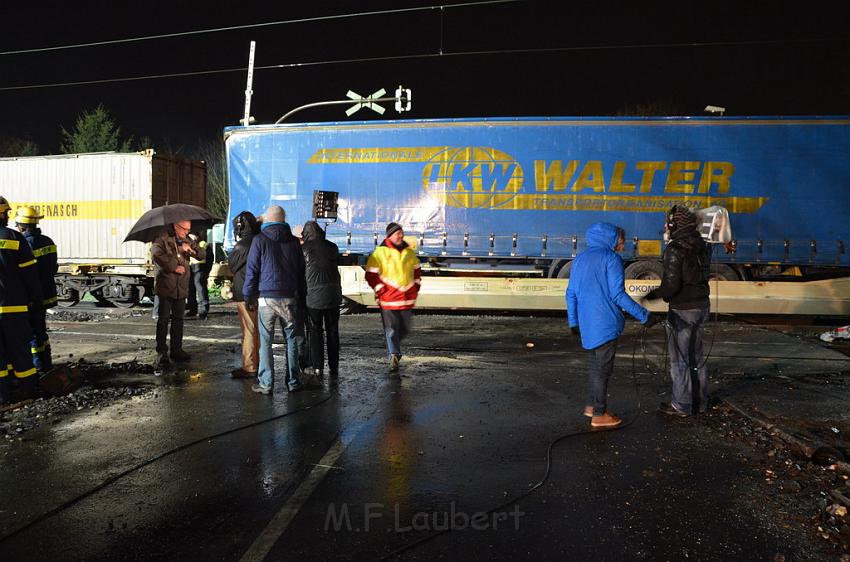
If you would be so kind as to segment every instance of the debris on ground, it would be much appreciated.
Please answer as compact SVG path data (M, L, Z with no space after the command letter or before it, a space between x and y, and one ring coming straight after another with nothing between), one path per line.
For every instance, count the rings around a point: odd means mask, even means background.
M79 411L104 407L119 401L154 394L155 387L139 383L128 384L116 379L116 375L133 373L148 374L153 372L153 366L135 361L116 363L89 363L82 361L55 369L57 373L75 373L79 378L73 381L77 388L71 392L63 395L59 392L46 394L57 394L24 403L14 410L0 411L0 439L13 439L45 423L58 423L63 416ZM47 384L49 388L57 390L62 381L58 379Z
M850 340L850 325L848 325L839 327L834 330L825 332L820 334L819 339L825 342L832 342L836 340Z
M766 429L740 416L730 408L721 405L713 410L721 415L711 415L705 418L710 429L727 439L739 441L752 451L741 455L740 462L760 477L769 489L763 500L774 505L773 511L779 515L778 525L799 527L809 530L814 540L826 541L837 554L850 554L850 522L844 492L850 493L850 482L847 475L840 472L834 463L846 457L840 447L819 447L811 458L806 458L800 451L783 440L778 431Z

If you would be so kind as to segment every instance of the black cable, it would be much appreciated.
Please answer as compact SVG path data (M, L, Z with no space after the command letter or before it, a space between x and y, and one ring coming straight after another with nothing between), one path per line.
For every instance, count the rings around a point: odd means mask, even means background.
M529 489L515 497L491 509L485 513L489 515L518 503L529 496L536 490L543 486L551 475L552 465L552 450L559 443L570 438L626 429L634 423L642 413L641 400L639 386L637 379L635 361L638 339L634 340L632 351L632 377L637 405L637 415L627 422L612 428L595 428L561 435L549 442L546 453L546 467L542 478ZM433 540L454 530L450 525L449 528L428 535L401 547L384 556L380 560L390 560L425 543ZM640 340L645 339L647 328L643 327Z
M169 450L132 467L116 475L109 477L98 485L50 510L0 538L1 543L69 508L128 475L141 469L157 461L198 444L223 437L230 434L284 418L313 408L326 402L336 395L330 394L324 398L306 406L271 417L234 428L212 435L197 439Z

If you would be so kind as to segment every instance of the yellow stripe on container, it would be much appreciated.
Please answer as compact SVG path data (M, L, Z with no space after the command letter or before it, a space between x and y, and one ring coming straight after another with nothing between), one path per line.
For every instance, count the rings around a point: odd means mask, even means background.
M17 206L30 206L37 209L38 213L45 217L41 221L60 220L124 219L137 219L143 212L144 200L78 200L74 201L38 201L17 203Z

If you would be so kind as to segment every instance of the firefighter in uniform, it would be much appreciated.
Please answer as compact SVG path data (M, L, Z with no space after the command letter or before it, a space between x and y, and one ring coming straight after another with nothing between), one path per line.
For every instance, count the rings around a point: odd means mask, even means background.
M44 373L52 368L51 352L46 323L46 310L56 305L58 301L57 293L54 277L58 270L57 249L53 240L42 234L38 226L38 221L43 218L33 207L25 206L16 208L16 215L15 219L18 229L23 235L29 244L37 263L37 270L43 298L43 305L40 309L36 307L30 310L30 321L34 336L31 346L32 350L34 366Z
M205 240L194 234L189 234L190 244L196 244L199 251L197 257L190 256L190 278L186 317L198 316L200 320L206 320L209 310L209 303L208 280L213 260L212 249Z
M29 307L41 308L43 299L37 273L37 264L29 245L21 234L7 226L10 207L5 198L0 195L0 403L11 401L12 378L17 378L22 399L34 398L37 386L37 372L34 366L30 343L32 334L28 318Z

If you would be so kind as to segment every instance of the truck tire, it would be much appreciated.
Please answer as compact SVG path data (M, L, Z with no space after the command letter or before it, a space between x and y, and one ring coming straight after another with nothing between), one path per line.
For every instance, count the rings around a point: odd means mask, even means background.
M735 270L735 269L726 264L711 264L710 269L709 280L732 281L738 281L742 279Z
M342 296L342 301L340 307L340 312L342 315L351 314L355 314L365 312L366 307L352 300Z
M652 260L640 260L632 263L625 268L624 275L625 279L646 280L661 280L663 276L663 266L660 261Z
M571 260L562 266L557 273L556 277L559 279L569 279L570 275L571 268L573 261Z

